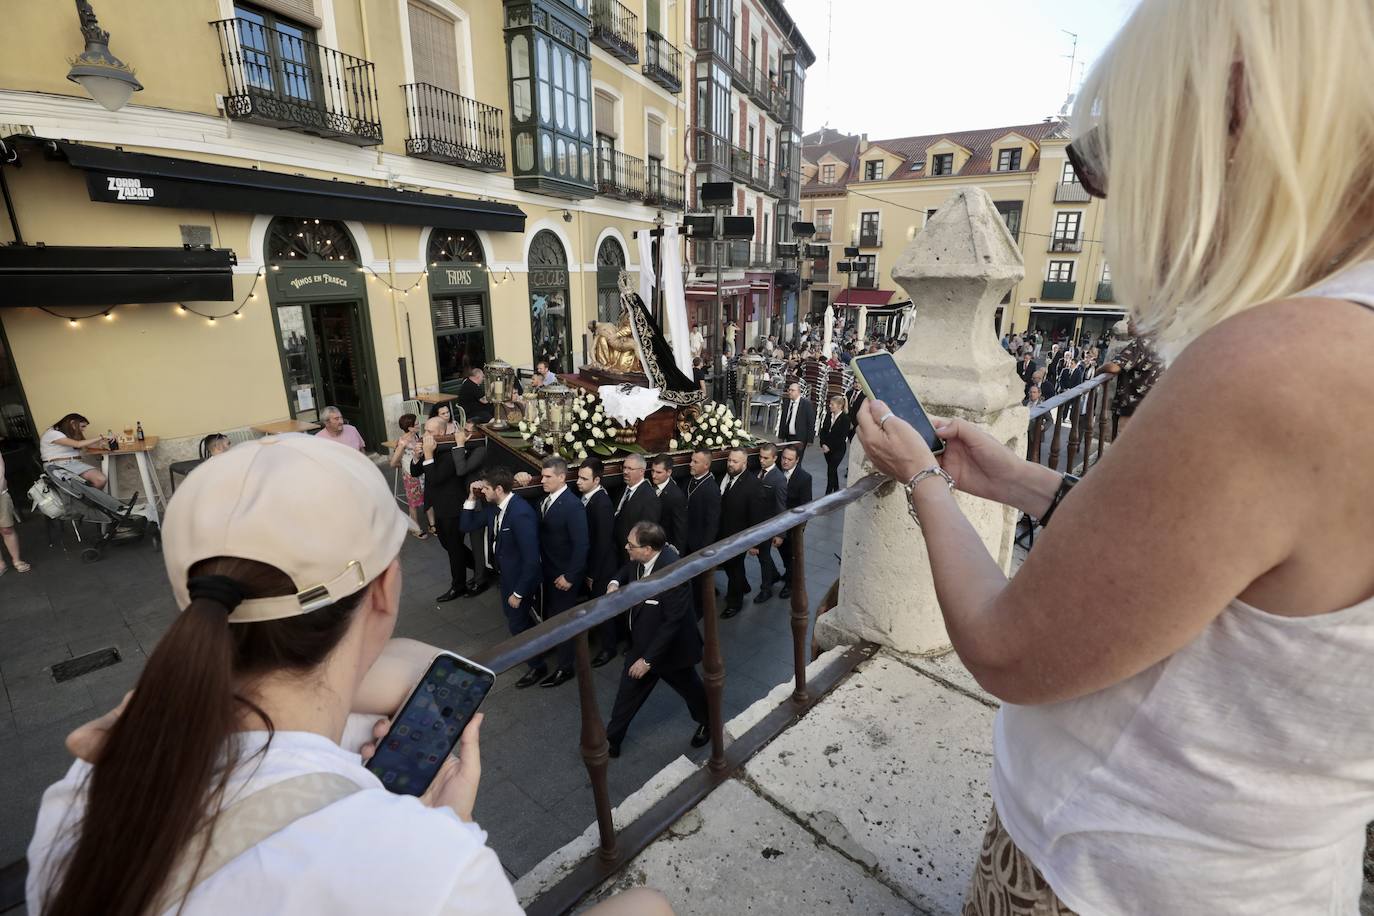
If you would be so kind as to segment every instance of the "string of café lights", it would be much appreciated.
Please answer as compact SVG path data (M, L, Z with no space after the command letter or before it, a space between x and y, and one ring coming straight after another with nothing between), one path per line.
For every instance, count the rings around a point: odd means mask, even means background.
M229 311L218 315L206 313L180 302L176 304L175 312L179 315L192 314L205 319L209 325L226 318L242 319L242 309L250 302L258 298L257 288L260 281L266 274L268 268L260 268L254 276L253 282L245 296ZM392 292L407 295L420 287L427 280L427 273L423 271L414 283L404 287L394 285L369 265L356 266L356 271L368 275L369 280L379 281ZM77 328L80 322L102 317L107 321L113 321L117 304L88 314L75 316L60 314L45 306L37 306L41 311L53 317L67 321L70 327ZM499 285L515 278L507 267L503 274L492 278ZM280 269L279 265L272 265L270 269L275 271ZM437 267L439 262L432 262L429 267ZM493 276L489 268L484 268L489 276Z

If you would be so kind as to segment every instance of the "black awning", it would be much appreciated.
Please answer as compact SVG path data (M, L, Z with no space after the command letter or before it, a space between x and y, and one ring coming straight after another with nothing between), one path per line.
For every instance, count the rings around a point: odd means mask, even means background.
M0 306L30 306L105 305L203 300L227 301L233 299L231 266L236 262L232 251L198 248L26 246L0 246Z
M275 172L123 151L68 142L39 140L85 173L90 200L138 205L243 212L464 229L523 232L525 214L513 205L380 187L343 181L306 178ZM35 142L33 138L15 137L16 141Z

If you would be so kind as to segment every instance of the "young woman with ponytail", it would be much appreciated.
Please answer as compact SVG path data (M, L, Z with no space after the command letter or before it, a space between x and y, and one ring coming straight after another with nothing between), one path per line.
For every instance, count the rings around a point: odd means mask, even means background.
M142 916L167 913L520 913L511 884L472 815L480 773L479 714L461 736L459 759L450 758L422 798L390 794L362 764L390 715L423 673L435 650L414 641L392 639L401 592L400 547L412 524L396 505L382 476L364 455L306 436L281 436L244 444L208 462L180 488L168 507L164 536L166 565L181 613L152 653L133 692L117 710L71 735L67 745L79 757L66 777L45 792L29 854L27 906L34 916ZM661 894L639 889L603 904L606 913L672 914Z

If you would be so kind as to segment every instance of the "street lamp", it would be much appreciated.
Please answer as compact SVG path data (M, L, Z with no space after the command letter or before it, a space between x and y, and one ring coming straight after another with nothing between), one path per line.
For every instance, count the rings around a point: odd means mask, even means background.
M81 85L88 95L109 111L118 111L126 104L134 91L140 91L144 88L135 77L133 69L111 53L108 46L110 33L100 28L95 13L87 0L75 0L86 46L82 53L70 61L72 65L66 78Z

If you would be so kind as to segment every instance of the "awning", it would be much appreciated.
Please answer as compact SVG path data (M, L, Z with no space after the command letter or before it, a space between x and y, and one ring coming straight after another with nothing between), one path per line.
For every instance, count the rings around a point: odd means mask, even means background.
M513 205L380 187L344 181L299 177L278 172L228 166L15 135L13 142L41 145L85 172L90 200L148 206L245 212L463 229L523 232L525 214Z
M235 263L233 251L199 248L27 246L0 246L0 306L27 306L104 305L202 300L225 301L233 299L231 266Z
M893 290L867 289L861 289L856 288L842 290L833 302L837 305L868 306L885 306L894 294Z

